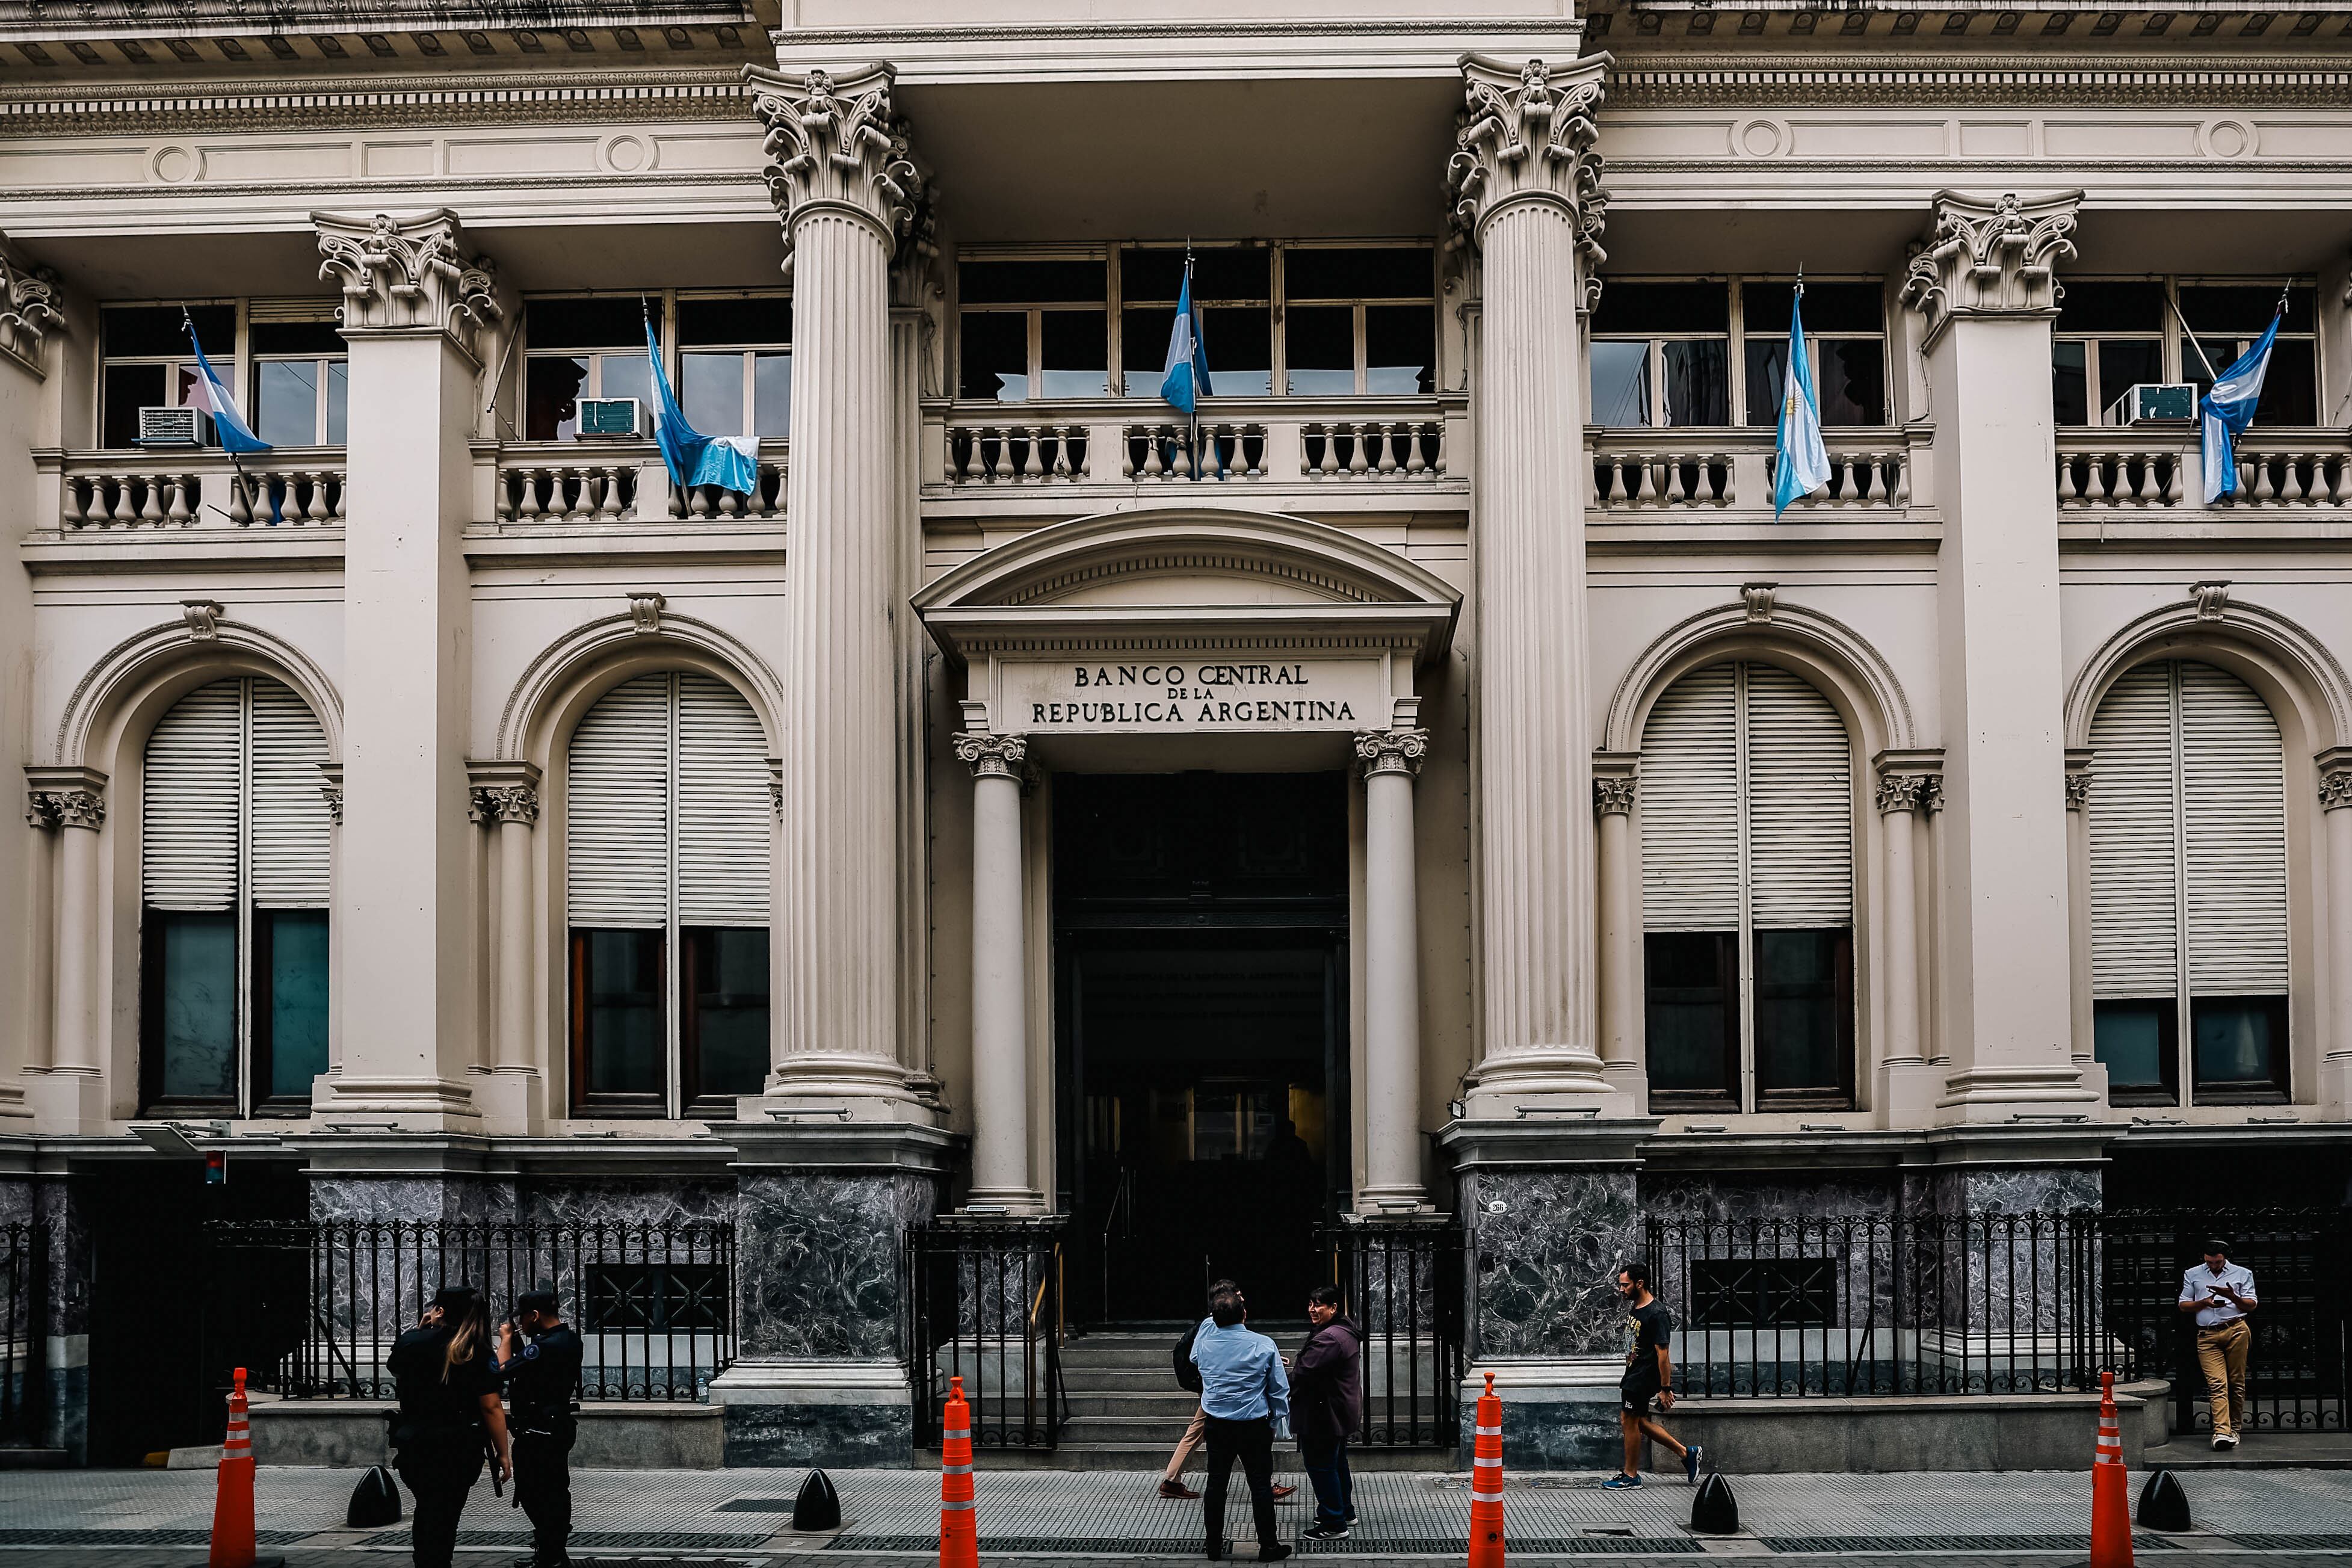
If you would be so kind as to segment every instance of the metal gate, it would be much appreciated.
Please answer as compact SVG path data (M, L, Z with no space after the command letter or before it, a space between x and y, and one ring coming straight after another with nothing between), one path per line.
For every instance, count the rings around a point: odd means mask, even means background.
M36 1222L19 1221L0 1225L0 1447L39 1447L47 1445L50 1400L45 1354L48 1341L49 1237L47 1228Z
M2346 1431L2352 1384L2352 1215L2342 1210L2275 1210L2111 1211L2105 1215L2106 1314L2111 1333L2130 1340L2144 1368L2167 1370L2172 1377L2176 1431L2210 1429L2203 1375L2197 1363L2193 1319L2176 1306L2184 1271L2201 1262L2206 1239L2218 1236L2231 1242L2230 1258L2252 1271L2260 1307L2249 1317L2253 1337L2249 1357L2247 1426L2254 1431Z
M1068 1415L1059 1355L1064 1322L1064 1219L977 1221L945 1216L908 1231L905 1254L907 1356L914 1396L917 1447L937 1447L940 1437L940 1413L954 1378L961 1377L976 1448L1054 1448Z
M1359 1447L1458 1447L1466 1299L1465 1237L1460 1226L1449 1222L1370 1222L1327 1226L1321 1234L1330 1251L1332 1277L1365 1336L1360 1361L1365 1400L1364 1426L1350 1440Z

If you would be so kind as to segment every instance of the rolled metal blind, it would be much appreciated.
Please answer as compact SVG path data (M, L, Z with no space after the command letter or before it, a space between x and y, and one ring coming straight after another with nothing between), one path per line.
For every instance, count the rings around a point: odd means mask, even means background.
M569 749L566 803L566 850L569 922L575 926L622 928L664 927L667 919L671 676L657 674L633 679L614 689L594 703L574 730Z
M1650 931L1733 931L1739 926L1740 869L1737 666L1726 663L1685 674L1660 697L1646 721L1642 737L1638 803L1641 816L1643 924Z
M2113 684L2095 713L2090 733L2095 766L2086 807L2091 864L2094 995L2100 999L2172 998L2178 994L2179 894L2175 726L2171 667L2159 662L2133 668Z
M1767 930L1844 928L1853 921L1852 767L1850 741L1841 714L1817 689L1792 673L1769 664L1744 665L1750 906L1753 926Z
M2287 865L2283 746L2276 721L2259 695L2234 676L2211 665L2184 661L2178 665L2189 983L2191 995L2235 996L2284 994L2288 986Z
M242 680L232 679L212 683L184 695L158 721L145 746L142 795L142 871L143 901L152 908L184 911L218 911L235 909L238 883L239 805L243 770Z
M254 904L264 909L326 908L330 902L331 820L321 791L319 766L329 760L324 731L307 703L288 686L264 677L250 680L251 868Z
M677 917L682 925L765 926L770 919L770 837L773 817L764 730L749 704L735 687L698 671L677 676Z

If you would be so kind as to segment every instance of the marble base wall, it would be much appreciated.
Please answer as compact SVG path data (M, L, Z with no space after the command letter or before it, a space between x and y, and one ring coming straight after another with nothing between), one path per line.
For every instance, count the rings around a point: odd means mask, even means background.
M460 1174L440 1175L356 1175L314 1170L310 1185L310 1215L313 1219L436 1221L489 1223L512 1221L518 1217L516 1184L512 1178Z
M1491 1167L1470 1172L1460 1182L1461 1210L1469 1227L1477 1331L1471 1354L1474 1360L1622 1353L1623 1310L1613 1283L1617 1268L1642 1255L1643 1233L1634 1172L1629 1165L1613 1168Z

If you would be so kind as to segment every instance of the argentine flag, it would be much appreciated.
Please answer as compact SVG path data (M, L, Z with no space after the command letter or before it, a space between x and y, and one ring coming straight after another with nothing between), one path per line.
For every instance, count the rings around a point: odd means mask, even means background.
M1166 359L1160 390L1162 399L1189 416L1196 416L1199 397L1213 395L1198 312L1192 303L1192 262L1188 255Z
M1783 401L1777 429L1774 495L1776 520L1794 500L1825 489L1831 468L1821 434L1818 401L1801 323L1802 280L1799 281L1791 304L1791 321Z
M184 320L197 363L198 384L190 389L190 405L203 409L211 416L221 447L235 455L272 450L268 444L258 438L240 416L232 396L205 355L197 337L192 317L184 310Z
M667 380L649 314L646 318L646 342L655 390L654 416L656 439L672 480L683 489L711 485L740 494L755 494L759 489L758 461L759 443L757 437L703 437L687 423Z
M2209 504L2238 489L2233 441L2249 428L2254 416L2281 317L2275 314L2260 340L2216 379L2208 394L2200 400L2204 501Z

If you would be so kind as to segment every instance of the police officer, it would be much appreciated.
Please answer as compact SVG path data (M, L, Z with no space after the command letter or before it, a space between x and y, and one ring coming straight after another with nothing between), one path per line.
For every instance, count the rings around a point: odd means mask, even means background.
M443 1288L420 1317L419 1325L398 1337L386 1365L395 1378L398 1407L391 1435L398 1471L415 1497L413 1547L415 1568L451 1568L462 1507L489 1453L501 1480L512 1474L508 1436L491 1360L488 1308L478 1293L467 1288Z
M519 1295L512 1319L501 1325L499 1372L511 1399L517 1504L534 1526L534 1553L518 1561L519 1568L565 1568L572 1511L568 1457L575 1437L574 1402L583 1363L583 1344L577 1333L561 1320L556 1294L543 1288Z

